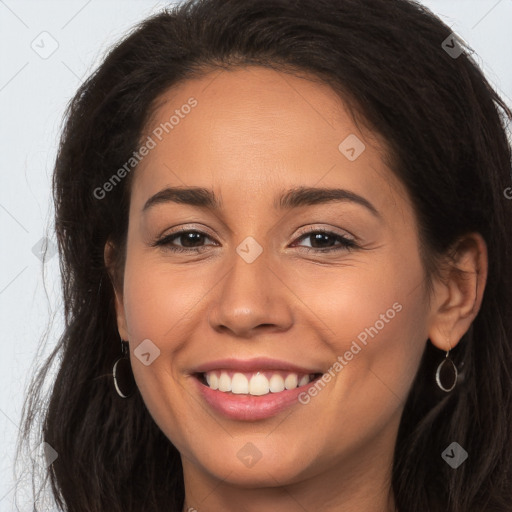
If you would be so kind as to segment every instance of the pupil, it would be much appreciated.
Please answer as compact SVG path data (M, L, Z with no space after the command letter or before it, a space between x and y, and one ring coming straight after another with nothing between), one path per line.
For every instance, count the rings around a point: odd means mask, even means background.
M180 236L185 239L185 243L181 244L186 247L190 247L189 243L193 245L193 244L202 241L203 234L190 232ZM314 241L311 246L315 247L319 241L321 245L320 248L325 247L325 243L322 247L322 243L323 242L329 241L330 235L322 233L318 233L310 236ZM331 238L331 243L327 246L332 246L334 241Z
M313 238L315 242L321 241L323 240L324 241L330 237L330 235L322 233L318 233L314 235L311 235ZM312 246L315 247L315 245L313 242ZM332 243L328 245L332 247ZM333 242L333 240L330 241ZM326 245L322 246L325 247L325 246Z
M202 235L199 233L188 233L184 235L181 236L184 237L185 237L185 244L181 243L186 247L189 247L188 242L191 242L192 244L201 240ZM195 236L195 241L194 239Z

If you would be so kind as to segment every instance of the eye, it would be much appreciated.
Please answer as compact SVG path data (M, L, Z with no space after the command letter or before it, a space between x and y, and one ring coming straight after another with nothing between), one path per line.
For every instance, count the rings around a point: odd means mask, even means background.
M311 243L310 247L300 246L307 251L313 251L322 253L353 249L359 246L353 240L343 235L322 229L317 229L301 235L298 240L305 240L310 239ZM337 241L341 243L338 245L332 245Z
M176 252L200 252L205 246L195 246L195 244L199 244L206 238L211 238L205 233L199 231L183 228L176 232L165 236L151 245L156 246L164 246L170 250ZM179 240L181 242L185 242L180 246L173 243L175 240Z
M356 243L352 239L340 234L322 229L316 229L302 234L297 240L305 240L309 239L312 243L310 247L304 246L298 246L303 250L310 252L324 253L354 249L358 247ZM203 245L205 239L213 240L205 233L200 231L183 228L178 231L167 235L153 243L152 246L163 246L172 251L178 253L197 253L204 252L208 246ZM176 245L174 241L180 241L180 245ZM339 245L334 245L338 241Z

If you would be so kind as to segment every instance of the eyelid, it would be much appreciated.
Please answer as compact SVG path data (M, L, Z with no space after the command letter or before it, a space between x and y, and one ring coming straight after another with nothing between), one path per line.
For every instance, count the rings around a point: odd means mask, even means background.
M201 224L198 228L197 224L187 224L183 225L179 225L174 231L172 226L163 231L167 234L161 234L157 236L157 240L165 238L172 235L175 235L182 232L188 232L193 231L202 234L206 235L214 240L215 237L206 226L202 225Z
M209 233L209 231L203 227L200 229L194 226L184 225L165 234L157 236L155 240L149 244L152 247L158 247L176 252L180 252L197 253L204 250L208 246L203 246L196 248L186 248L176 245L170 243L169 239L179 238L181 233L188 233L192 232L198 234L215 241L215 237ZM214 245L218 245L216 241Z
M324 225L312 224L314 225L308 225L302 229L300 228L297 236L301 236L306 234L310 234L313 232L323 232L337 235L351 240L357 243L359 238L355 236L347 230L341 230L333 226L325 227L325 223Z
M346 230L338 231L341 229L333 226L325 227L325 225L313 224L314 225L309 224L299 227L299 230L294 237L295 238L318 231L328 233L334 234L348 238L349 238L355 242L359 242L358 238L348 231ZM215 236L209 232L209 229L204 226L197 228L197 225L189 224L185 225L182 225L174 231L171 231L165 235L159 235L156 239L160 239L183 232L193 231L205 235L215 240Z
M334 254L342 252L349 252L355 249L361 248L358 239L351 234L348 235L337 232L337 228L315 227L313 224L302 228L294 237L294 244L290 247L298 247L301 251L308 252L312 252L316 254ZM188 248L172 243L175 239L179 238L181 233L194 233L209 238L215 242L213 245L218 245L214 237L208 233L194 227L185 225L167 234L160 237L150 245L153 247L159 247L177 254L199 254L205 252L207 248L211 244ZM342 244L323 248L305 247L297 244L297 243L316 233L323 233L337 238Z

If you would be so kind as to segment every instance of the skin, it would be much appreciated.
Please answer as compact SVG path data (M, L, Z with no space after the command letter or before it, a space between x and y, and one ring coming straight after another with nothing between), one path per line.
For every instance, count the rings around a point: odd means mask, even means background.
M429 301L419 249L418 228L409 194L384 162L385 146L377 135L355 123L336 94L324 84L257 66L210 73L167 90L147 129L145 137L193 95L199 103L143 160L133 176L126 258L122 282L116 282L116 304L119 335L130 342L131 362L137 384L153 419L182 454L186 497L185 510L192 506L200 512L273 510L283 512L313 510L354 512L395 510L390 486L392 457L402 410L428 338L442 351L455 346L470 326L480 307L487 274L487 252L481 235L471 234L460 245L458 257L435 284ZM268 419L250 422L229 419L209 408L195 388L191 371L198 365L224 356L245 359L264 356L327 372L363 330L375 324L397 302L403 307L306 406L299 403ZM362 206L348 201L330 202L283 211L273 209L273 197L282 191L300 186L345 188L364 197L379 211L378 217ZM167 186L200 186L213 190L224 202L220 211L167 201L140 212L148 198ZM150 243L183 226L207 234L195 244L203 253L175 253ZM367 148L352 162L337 148L349 134L355 134ZM159 348L161 355L146 367L132 352L146 338ZM250 265L235 250L250 235L264 250ZM246 468L236 453L250 441L261 453L260 461ZM335 233L322 245L304 234L320 227ZM335 235L357 239L360 248L343 249ZM328 254L302 248L341 247ZM105 245L105 264L111 264L112 245ZM184 238L176 237L173 245L195 247ZM456 267L469 272L465 280L452 270Z

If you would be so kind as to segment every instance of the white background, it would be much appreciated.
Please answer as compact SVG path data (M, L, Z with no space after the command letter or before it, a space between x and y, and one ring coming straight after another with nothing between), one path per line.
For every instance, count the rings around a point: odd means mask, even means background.
M83 79L98 65L108 48L134 24L169 3L127 0L32 1L0 0L0 240L0 324L1 334L0 379L0 512L14 511L14 450L25 390L34 368L52 348L62 327L60 288L57 256L51 257L44 266L32 249L44 236L54 240L50 189L52 172L64 108ZM512 106L512 32L509 25L512 20L512 0L424 0L424 4L429 7L470 44L486 74L508 103ZM45 48L51 48L52 40L40 33L47 31L57 43L58 49L46 59L41 58L31 46L37 44L41 37L46 37ZM46 328L50 328L47 344L38 352ZM33 510L30 505L20 510Z

